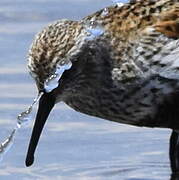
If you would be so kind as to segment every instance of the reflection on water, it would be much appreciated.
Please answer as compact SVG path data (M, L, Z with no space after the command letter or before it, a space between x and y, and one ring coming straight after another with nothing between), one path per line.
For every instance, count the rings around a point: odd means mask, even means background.
M36 161L32 167L26 168L24 164L28 143L30 138L32 124L30 127L19 130L13 147L6 155L0 166L0 180L28 180L32 179L39 180L59 179L68 180L89 180L87 179L100 180L108 179L113 180L170 180L170 170L168 156L168 142L170 130L140 128L132 127L106 121L75 112L62 103L57 105L51 115L44 131L36 153ZM35 33L39 31L42 27L52 21L62 18L79 19L88 14L107 5L111 4L111 0L74 0L33 0L29 1L17 0L1 0L0 5L0 70L0 130L0 143L6 138L16 123L16 116L26 108L30 104L37 93L34 81L30 77L27 72L26 63L26 54ZM172 180L178 180L173 175ZM33 119L35 113L32 113Z

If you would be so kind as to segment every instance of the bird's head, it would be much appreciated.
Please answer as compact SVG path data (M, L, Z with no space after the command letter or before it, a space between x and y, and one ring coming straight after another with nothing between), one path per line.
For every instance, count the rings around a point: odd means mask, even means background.
M61 100L63 92L62 88L66 88L62 85L66 83L59 82L63 79L67 79L61 77L68 71L67 75L70 77L75 73L75 69L73 66L75 59L75 52L77 52L77 47L79 47L79 44L77 44L77 40L79 37L82 30L82 26L78 22L66 20L62 20L54 23L44 28L41 32L37 34L31 46L28 57L28 67L30 71L31 76L35 79L38 91L43 93L39 101L39 106L32 135L30 142L26 161L26 165L29 166L33 163L33 158L36 147L42 130L46 120L49 114L56 102ZM59 88L59 83L63 87ZM68 83L69 85L70 78L68 78ZM70 72L73 71L74 73Z
M97 46L97 42L99 42L94 35L90 36L90 34L83 24L79 22L64 20L62 20L48 26L41 31L36 37L30 49L29 54L29 60L28 65L30 73L35 80L39 91L40 92L44 92L39 101L39 105L37 114L30 142L26 160L26 165L29 166L33 163L34 159L34 153L39 140L39 138L46 120L50 112L56 103L60 101L67 101L71 97L78 94L81 94L82 90L86 87L85 92L90 88L93 87L97 88L97 81L98 77L97 74L101 74L100 75L99 79L105 77L104 73L99 73L100 69L104 63L105 58L109 58L105 55L108 51L99 44ZM97 31L98 35L100 35L99 30ZM104 67L109 67L108 65Z
M28 60L28 67L30 71L30 73L35 80L39 91L43 91L45 82L50 76L54 74L57 67L61 65L68 64L70 60L74 61L73 57L76 51L76 48L79 48L79 45L77 43L77 38L78 40L83 27L78 22L66 20L61 20L49 25L49 26L45 27L41 32L37 34L33 42L29 51Z

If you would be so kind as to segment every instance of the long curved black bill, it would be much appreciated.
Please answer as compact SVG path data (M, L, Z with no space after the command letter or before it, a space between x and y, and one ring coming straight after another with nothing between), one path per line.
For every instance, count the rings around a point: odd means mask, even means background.
M30 141L28 150L26 158L26 166L31 166L33 164L34 160L34 154L40 137L42 130L49 115L51 111L55 104L55 100L54 96L50 93L44 93L40 99L39 104L38 110L34 126L32 134Z

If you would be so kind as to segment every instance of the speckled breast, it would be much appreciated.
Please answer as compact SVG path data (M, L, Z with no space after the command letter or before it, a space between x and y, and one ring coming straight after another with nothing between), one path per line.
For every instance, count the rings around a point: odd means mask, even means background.
M140 126L152 127L179 128L179 124L176 119L178 118L179 114L179 53L178 40L174 40L160 35L152 42L150 42L151 45L144 43L144 36L132 47L130 56L126 55L122 62L112 68L111 73L111 79L104 83L104 85L99 88L92 87L90 91L84 90L83 95L75 97L67 103L76 110L87 114L122 123Z
M139 79L138 82L122 85L119 87L104 88L104 87L97 91L90 92L90 94L86 93L80 96L75 96L67 101L67 104L77 111L90 115L102 118L108 120L131 125L150 127L178 128L179 128L179 123L175 120L178 119L179 113L179 84L177 80L173 80L162 77L158 75L152 75L145 79Z

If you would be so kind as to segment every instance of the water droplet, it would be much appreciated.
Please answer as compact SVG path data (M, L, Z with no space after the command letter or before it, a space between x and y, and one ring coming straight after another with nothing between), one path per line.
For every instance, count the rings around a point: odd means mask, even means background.
M93 19L91 19L91 20L86 22L86 31L89 33L87 38L85 39L89 40L92 40L102 35L104 32L103 28Z
M18 115L17 120L17 127L19 127L20 128L22 124L24 124L28 123L31 119L31 114L32 108L30 107L29 109L25 111Z
M112 0L114 4L115 3L118 7L122 7L124 4L125 3L121 2L121 0Z
M0 161L4 159L3 158L6 152L10 149L13 144L13 143L15 136L16 133L18 129L20 129L22 126L23 125L27 124L31 119L30 116L31 118L31 113L34 105L38 102L43 93L39 93L37 97L37 98L34 99L33 103L29 106L27 110L18 115L17 119L17 123L15 127L11 133L10 134L8 138L0 144Z
M33 107L39 100L43 93L39 93L37 97L37 98L34 99L33 103L29 106L27 110L19 114L17 118L17 127L19 128L23 125L24 125L28 124L31 119L31 114Z
M65 62L62 63L64 64L60 63L62 64L57 64L56 68L56 72L54 73L59 74L61 75L65 70L69 70L72 66L72 64L70 60L69 62L65 64Z
M17 130L15 127L14 130L13 130L8 138L0 144L0 161L2 161L5 154L6 153L8 152L11 147L12 146L15 135L15 134Z
M58 87L59 83L59 81L65 70L69 70L70 69L72 65L71 61L67 62L69 63L63 64L57 64L56 68L55 73L46 80L44 84L44 88L47 93L51 92L54 89Z
M49 93L50 92L54 89L58 87L58 83L59 77L60 76L54 75L50 76L45 82L44 87L45 91Z
M101 15L103 16L107 16L109 13L108 8L104 8L104 10L103 10Z

